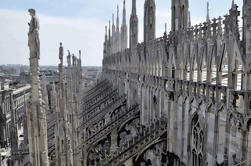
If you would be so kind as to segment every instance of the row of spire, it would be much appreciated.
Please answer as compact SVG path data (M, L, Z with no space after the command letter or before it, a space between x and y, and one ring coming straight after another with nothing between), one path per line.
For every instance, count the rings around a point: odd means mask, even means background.
M119 26L119 6L117 6L117 14L116 25L115 27L114 14L112 14L112 27L109 20L109 29L105 26L105 31L104 54L108 53L112 54L123 51L127 48L128 39L126 19L126 15L125 0L124 0L123 5L123 11L121 29ZM172 0L172 31L176 31L190 27L191 27L191 20L189 8L189 0L180 1L182 0ZM156 11L155 0L145 0L144 9L144 42L150 41L155 39L156 29ZM129 36L129 47L132 48L136 47L138 43L138 20L136 4L136 0L132 0L132 8L130 17ZM206 21L210 21L209 10L209 1L207 1L207 12Z
M105 28L106 36L105 34L104 50L104 54L108 53L111 54L118 52L123 51L127 48L128 48L128 30L126 20L126 5L125 0L124 0L123 4L123 8L122 21L121 29L119 29L119 6L117 6L117 15L116 26L115 28L114 18L114 14L112 14L112 28L109 20L109 30L107 30L107 25ZM130 30L129 28L130 34L130 42L129 40L130 47L135 46L137 45L138 41L138 17L136 11L136 0L132 0L132 10L130 18Z
M125 50L127 47L127 43L128 41L127 32L126 15L125 0L124 0L123 7L122 24L120 28L119 23L119 5L117 6L117 10L116 27L115 25L115 21L114 14L112 14L112 27L110 21L109 22L109 29L107 33L107 25L105 28L106 35L105 36L105 47L108 47L108 44L110 48L109 49L111 53L114 53L119 52ZM108 42L109 40L109 44Z

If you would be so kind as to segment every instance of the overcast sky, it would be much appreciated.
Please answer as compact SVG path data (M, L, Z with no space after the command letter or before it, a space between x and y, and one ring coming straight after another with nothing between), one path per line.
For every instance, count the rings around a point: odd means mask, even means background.
M0 0L0 64L29 64L29 55L27 43L28 22L30 21L30 17L27 11L30 7L36 9L40 24L41 57L40 64L43 65L58 65L58 52L59 42L62 42L65 50L65 56L68 49L78 57L78 50L82 50L82 57L83 65L88 66L101 66L102 62L102 55L105 26L111 18L112 13L116 13L116 7L119 3L121 15L123 0ZM163 35L165 22L167 24L169 31L171 19L170 12L170 6L171 0L155 0L157 12L157 24L156 31L157 37ZM197 24L206 20L206 0L190 0L190 7L192 24ZM226 15L231 6L232 0L209 0L210 4L210 18ZM137 0L137 13L139 17L139 40L143 41L143 12L144 0ZM127 16L127 24L129 21L129 15L131 11L131 0L126 0ZM236 3L242 8L242 0L235 0Z

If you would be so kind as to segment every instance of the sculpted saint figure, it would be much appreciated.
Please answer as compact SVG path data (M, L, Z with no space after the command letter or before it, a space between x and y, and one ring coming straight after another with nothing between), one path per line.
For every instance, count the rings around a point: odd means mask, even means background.
M59 59L62 60L63 58L63 47L61 42L60 42L59 55Z
M28 22L29 27L28 40L28 44L30 51L30 58L36 58L40 59L40 48L39 31L39 22L37 16L36 18L36 13L34 9L30 9L28 10L31 16L31 20L29 24Z

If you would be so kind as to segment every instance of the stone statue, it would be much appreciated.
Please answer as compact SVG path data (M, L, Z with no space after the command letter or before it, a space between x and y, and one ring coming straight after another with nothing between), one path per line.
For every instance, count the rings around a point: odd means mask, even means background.
M63 47L61 42L60 41L59 54L59 59L62 60L63 60Z
M71 54L69 50L66 51L68 51L67 62L68 66L72 65L71 64Z
M40 48L39 31L39 22L37 16L36 18L36 13L34 9L30 9L28 10L31 16L31 20L29 24L28 22L29 27L28 40L28 44L30 51L30 58L36 58L40 59Z

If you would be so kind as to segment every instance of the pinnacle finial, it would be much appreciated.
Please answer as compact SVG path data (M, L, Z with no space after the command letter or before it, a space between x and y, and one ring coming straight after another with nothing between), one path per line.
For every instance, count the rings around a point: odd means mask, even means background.
M111 21L109 19L109 31L108 29L109 36L109 40L111 36Z
M126 5L125 0L124 0L123 4L123 8L125 11Z
M209 14L209 1L207 1L207 19L206 17L207 23L210 19Z
M63 49L62 42L60 42L59 53L59 58L61 62L63 59Z
M116 25L118 31L119 28L119 5L117 5L117 16Z
M125 25L126 25L126 13L125 0L124 0L123 9L123 20L122 24Z
M232 1L232 9L235 9L236 7L235 1L233 0Z
M119 5L117 5L117 18L119 18Z
M79 50L79 60L81 60L81 50Z
M136 0L132 0L132 14L136 15Z
M114 12L112 15L112 35L114 35L116 29L115 25L114 16Z
M191 25L191 15L189 10L188 15L188 26L190 29Z

